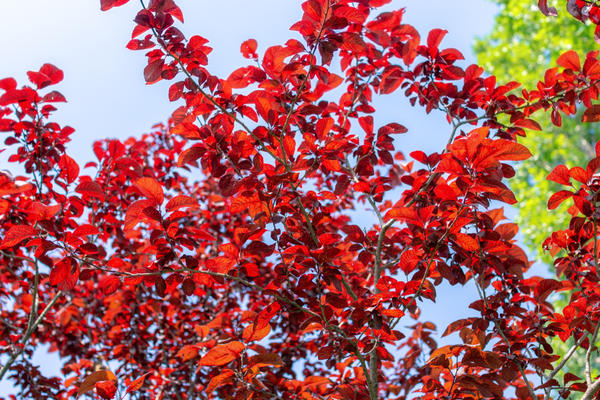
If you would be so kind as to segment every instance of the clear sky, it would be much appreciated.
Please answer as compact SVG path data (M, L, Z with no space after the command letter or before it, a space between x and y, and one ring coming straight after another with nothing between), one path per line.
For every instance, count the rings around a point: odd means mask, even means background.
M43 63L49 62L64 70L66 79L55 88L66 96L68 104L59 104L55 119L76 129L68 150L79 162L92 160L91 143L106 136L123 138L145 132L155 123L164 121L177 105L168 101L167 94L168 83L146 86L142 74L146 59L143 51L133 52L125 48L134 24L132 20L139 9L139 3L134 0L127 5L102 13L99 8L99 0L1 0L3 19L0 25L0 79L12 75L22 84L26 83L26 70L38 70ZM188 36L198 34L207 38L214 50L209 57L209 70L223 77L246 62L239 53L240 42L254 37L259 43L259 53L269 46L282 43L296 34L288 31L289 26L301 17L300 0L177 0L186 20L182 30ZM394 0L389 8L407 7L404 22L414 25L424 37L432 28L443 28L449 31L441 46L459 48L467 59L464 65L476 62L470 47L474 37L486 34L492 27L496 6L485 0ZM401 145L406 154L418 148L426 152L441 151L450 131L441 114L428 116L419 108L413 108L399 96L389 96L377 101L377 119L381 121L397 121L409 128L409 132L401 137ZM437 292L441 301L424 309L424 317L437 323L442 332L449 322L468 315L467 305L477 297L474 288L443 287ZM59 366L55 356L37 352L36 359L47 373L57 375ZM0 382L0 396L13 392L7 382ZM5 158L0 158L0 170L10 169Z

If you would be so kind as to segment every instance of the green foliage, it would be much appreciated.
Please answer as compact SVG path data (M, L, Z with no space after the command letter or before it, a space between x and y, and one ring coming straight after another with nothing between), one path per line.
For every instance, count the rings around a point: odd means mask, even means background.
M546 17L538 9L535 1L511 0L493 0L502 7L491 33L477 41L474 47L480 65L497 77L499 82L515 80L523 83L525 88L534 89L547 68L554 66L559 55L568 50L575 50L583 58L586 53L599 47L593 40L594 26L581 24L564 9L558 9L558 17ZM517 219L526 245L538 256L538 260L550 263L551 258L542 252L542 243L552 231L565 228L568 215L565 211L571 202L566 202L556 210L548 211L546 205L548 194L559 190L557 184L545 180L548 174L557 163L572 166L585 164L584 160L592 158L594 154L593 144L600 138L600 129L594 124L582 124L579 115L574 118L563 118L561 128L553 127L548 116L537 118L542 126L542 132L530 132L521 142L532 151L533 157L522 163L512 184L512 188L520 203Z

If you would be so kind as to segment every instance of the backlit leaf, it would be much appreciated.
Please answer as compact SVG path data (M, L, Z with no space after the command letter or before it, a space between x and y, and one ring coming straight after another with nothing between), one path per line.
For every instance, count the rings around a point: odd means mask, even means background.
M199 207L197 200L189 196L183 195L179 195L169 200L165 208L167 211L171 211L187 207Z
M0 245L0 249L3 249L15 246L24 240L33 238L36 234L36 230L32 226L28 225L13 225L6 233Z
M126 393L129 393L137 391L141 388L143 384L145 379L150 373L149 372L145 374L136 379L132 382L129 385L126 390Z
M95 389L99 396L106 400L113 399L115 394L117 390L117 387L114 381L106 380L108 381L100 381L95 384Z
M580 61L579 56L576 51L570 50L558 57L557 64L561 66L566 69L570 69L577 72L581 69L581 65Z
M149 177L144 177L135 181L134 185L147 199L151 201L156 205L161 205L164 200L164 196L162 188L160 184L156 179Z
M241 44L240 48L241 54L242 52L243 57L251 59L252 58L256 58L257 42L255 39L248 39Z
M104 200L104 193L101 187L98 183L91 181L81 182L76 188L75 191L86 197L97 198L95 199Z
M117 382L117 377L111 371L107 370L102 370L91 373L93 374L88 375L80 386L77 392L77 397L92 390L96 383L104 381L112 381Z
M548 201L548 209L551 210L556 208L564 201L569 198L573 196L573 193L569 191L565 190L560 190L562 191L557 192L552 195Z
M219 366L227 364L237 359L245 347L244 344L238 341L233 341L231 342L217 345L206 353L199 361L198 365L203 366Z
M243 340L247 342L252 341L257 341L261 340L269 334L271 330L271 325L267 324L263 327L258 327L253 323L244 329L243 334Z
M566 166L562 165L557 165L553 170L547 177L547 179L555 182L560 184L569 186L571 185L570 180L570 175L569 170Z
M216 389L224 385L229 384L233 382L234 373L231 369L226 369L218 375L212 378L206 388L206 394L210 394Z

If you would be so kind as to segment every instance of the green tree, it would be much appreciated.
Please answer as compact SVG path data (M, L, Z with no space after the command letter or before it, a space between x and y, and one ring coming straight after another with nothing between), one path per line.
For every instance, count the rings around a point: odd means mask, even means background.
M546 69L556 65L557 58L566 51L574 50L583 58L587 52L600 48L594 40L594 25L583 24L572 17L564 8L558 10L558 15L554 17L542 15L534 0L491 0L501 6L491 33L475 42L474 48L479 64L501 81L520 81L526 90L535 89L538 81ZM552 193L560 190L559 185L546 179L547 175L558 164L573 166L585 164L585 160L595 157L594 145L600 138L600 125L581 123L581 112L574 117L562 119L562 127L557 127L552 124L548 114L536 120L542 125L542 131L529 131L527 136L520 141L533 152L533 157L521 163L511 186L519 202L517 221L520 226L524 242L540 261L551 266L552 258L542 247L544 240L554 231L562 229L568 225L568 215L566 211L571 202L565 202L557 210L548 210L546 193ZM569 371L583 372L584 365L583 357L571 357ZM555 300L556 309L562 309L568 302L568 293ZM571 344L561 344L556 341L555 346L563 346L564 353Z

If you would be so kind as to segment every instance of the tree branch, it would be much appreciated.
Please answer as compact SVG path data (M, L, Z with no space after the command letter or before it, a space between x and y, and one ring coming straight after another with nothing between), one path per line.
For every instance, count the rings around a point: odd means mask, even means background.
M10 367L14 362L23 352L30 338L44 318L45 316L58 300L62 296L63 292L59 290L51 300L33 323L29 326L20 342L22 346L17 350L12 353L9 359L4 366L0 369L0 382Z

